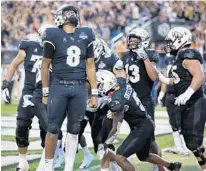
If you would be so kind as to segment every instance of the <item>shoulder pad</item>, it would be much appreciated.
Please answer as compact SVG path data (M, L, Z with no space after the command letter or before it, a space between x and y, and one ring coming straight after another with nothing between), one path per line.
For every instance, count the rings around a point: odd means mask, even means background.
M88 27L80 27L78 28L79 32L79 36L81 36L82 33L82 37L85 36L89 36L87 38L89 42L91 42L95 40L95 36L93 31L92 28ZM87 35L84 35L85 34Z
M44 41L48 41L53 43L54 40L56 35L59 35L57 34L60 30L60 28L47 28L44 32L42 36L42 40Z
M145 50L148 56L150 61L153 62L157 63L159 60L159 54L154 51L156 50L151 49L147 49Z
M25 50L30 46L31 42L30 40L25 40L21 41L21 43L19 45L19 49L24 50Z
M179 58L183 60L185 59L190 60L199 60L201 64L203 63L203 59L202 56L199 51L198 51L194 49L187 49L182 51L178 54L178 58Z

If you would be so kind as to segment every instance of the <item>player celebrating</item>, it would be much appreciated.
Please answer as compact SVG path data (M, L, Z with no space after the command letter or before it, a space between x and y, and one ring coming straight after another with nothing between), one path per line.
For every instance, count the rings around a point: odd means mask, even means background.
M136 153L137 157L142 161L147 161L159 165L163 171L165 166L170 170L178 171L181 167L181 163L170 163L164 160L155 154L149 153L151 141L151 139L154 133L154 125L152 120L148 116L146 111L136 93L133 89L130 84L127 83L126 78L124 78L124 72L120 71L115 71L117 78L110 71L102 70L97 72L98 89L100 93L106 95L109 99L109 103L105 106L108 111L108 115L112 115L113 119L113 127L104 145L99 145L98 153L101 159L103 159L101 163L104 171L109 171L106 160L114 161L125 171L133 171L135 170L133 166L127 159L131 155ZM121 124L124 119L129 125L131 131L127 138L123 142L117 150L117 155L107 149L108 145L113 143L120 129Z
M194 155L197 159L199 164L204 171L206 170L206 153L204 145L203 147L203 143L206 109L206 100L205 96L203 92L204 75L203 70L201 65L203 61L201 54L196 50L189 48L192 43L192 36L191 32L187 29L183 27L175 27L169 31L166 40L167 43L165 47L165 52L176 56L176 59L168 75L173 78L174 81L170 79L161 80L165 83L168 84L174 83L175 96L175 100L174 104L178 107L175 108L176 112L180 115L181 119L181 128L187 148L192 151Z
M128 78L129 82L133 88L136 92L147 112L151 117L154 122L154 102L151 95L151 91L153 86L153 80L154 82L157 78L157 73L155 69L154 64L157 60L157 54L154 52L149 54L148 50L146 50L149 44L150 39L148 34L147 31L141 28L136 28L127 35L127 42L129 51L123 54L123 55L122 59L125 70L128 75ZM161 156L161 151L156 142L155 141L155 136L153 136L153 140L154 140L151 145L151 150L152 152Z
M91 29L86 27L77 27L79 23L79 12L77 8L71 5L64 5L58 9L55 15L55 22L58 28L50 28L46 30L44 40L44 57L42 63L42 71L41 69L43 92L43 102L46 103L49 95L48 106L48 112L49 116L48 121L48 129L46 137L45 158L45 170L49 171L53 171L53 158L57 140L57 135L66 116L67 116L67 133L65 148L65 171L72 171L78 142L78 135L80 128L80 123L84 116L86 108L87 95L86 80L87 77L91 87L92 95L90 101L90 106L95 107L96 105L98 92L97 90L95 68L93 57L93 47L94 35ZM53 70L49 87L48 75L49 67L52 62Z
M42 144L43 147L46 132L47 130L47 116L41 112L41 108L40 110L37 98L34 98L32 102L30 100L32 97L35 90L36 78L36 73L38 69L40 62L42 59L42 52L43 54L42 48L40 44L40 40L39 36L34 36L32 40L25 40L20 43L19 49L20 49L17 55L10 65L4 81L2 87L3 91L2 93L4 101L10 101L10 96L8 91L8 87L11 79L20 64L24 63L25 76L24 85L21 98L18 107L17 120L16 137L16 141L18 148L20 160L16 170L22 170L29 171L29 165L27 159L27 149L29 145L29 131L31 128L32 120L35 114L37 116L40 122L40 125L43 130L41 130L41 134Z
M79 136L81 137L81 139L80 142L81 145L84 153L84 158L83 162L80 166L80 169L85 168L89 166L93 159L93 157L89 152L88 148L85 143L81 143L85 141L82 141L83 137L80 136L83 134L81 133L83 133L88 121L91 127L91 133L95 152L97 152L98 146L98 141L97 137L102 127L102 123L104 116L105 118L106 111L103 109L97 109L99 110L94 112L90 111L86 111L85 115L85 119L81 122L81 128ZM94 53L94 57L95 61L96 71L101 70L107 70L112 72L118 58L113 54L111 50L108 46L102 39L96 38L94 42L93 41ZM111 120L107 120L107 123L112 123L112 121Z

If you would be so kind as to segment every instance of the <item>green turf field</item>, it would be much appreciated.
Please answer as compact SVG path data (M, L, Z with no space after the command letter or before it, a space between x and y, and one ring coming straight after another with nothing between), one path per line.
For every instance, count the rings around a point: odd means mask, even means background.
M169 161L178 161L183 163L183 166L182 171L201 171L194 157L191 155L188 157L181 156L179 155L169 154L163 153L163 158L168 160ZM171 134L168 134L166 135L157 136L156 140L157 139L158 143L162 149L173 146L173 139ZM152 171L152 165L144 162L139 162L134 155L130 158L131 162L135 165L137 171ZM17 106L18 105L15 104L8 106L1 105L2 109L1 108L2 114L3 116L7 116L16 115L16 110ZM91 150L94 155L95 155L95 159L92 163L90 169L87 169L87 171L98 171L100 170L98 166L99 162L98 158L94 153L92 149ZM79 170L78 168L82 162L83 158L83 154L81 150L79 150L79 152L76 157L75 162L75 171ZM37 160L30 161L30 171L35 171L38 165L39 159ZM19 152L15 151L3 151L1 154L3 158L3 156L9 156L13 155L17 156ZM10 166L1 168L2 171L13 171L15 170L16 164ZM14 141L14 136L1 136L2 141L3 140ZM27 153L30 154L41 154L41 150L31 150ZM124 138L125 140L125 135L119 135L118 138L121 142ZM158 108L157 111L163 111L166 109L164 108ZM155 119L167 119L167 117L158 117ZM37 139L35 138L30 138L31 141L35 141ZM63 167L59 169L55 169L58 171L62 171ZM116 149L119 145L120 144L116 144ZM205 129L205 135L204 135L206 138L206 131Z

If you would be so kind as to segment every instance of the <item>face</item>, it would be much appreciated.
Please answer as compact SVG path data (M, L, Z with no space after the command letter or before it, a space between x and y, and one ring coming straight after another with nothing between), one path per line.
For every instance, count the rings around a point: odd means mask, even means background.
M142 40L138 37L130 37L129 40L128 48L131 50L134 50L139 48L141 41Z

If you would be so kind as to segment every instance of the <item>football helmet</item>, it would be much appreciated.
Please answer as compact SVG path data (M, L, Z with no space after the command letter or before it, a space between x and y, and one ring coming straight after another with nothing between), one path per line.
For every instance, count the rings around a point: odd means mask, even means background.
M64 5L57 9L56 13L55 14L55 24L59 27L65 25L71 25L75 27L77 27L79 23L80 17L79 19L80 15L79 17L79 11L75 6L66 4L67 5Z
M100 96L104 96L117 85L117 81L115 76L112 72L105 70L98 70L96 74L97 78L97 82L98 92Z
M149 46L150 38L148 32L144 29L140 28L136 28L132 30L127 36L127 45L130 50L134 50L143 48L147 48ZM134 39L131 39L132 38Z
M103 39L96 38L94 42L93 41L94 56L94 60L97 61L100 57L103 53L104 54L106 58L107 57L110 57L112 52L111 51L111 50L108 46Z
M170 53L176 51L181 48L187 45L190 45L192 42L192 35L191 31L186 28L182 27L175 27L171 29L168 33L165 39L166 40L166 44L164 48L166 53Z

